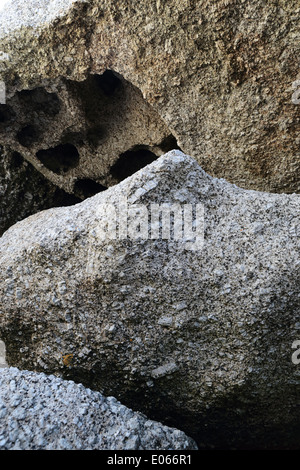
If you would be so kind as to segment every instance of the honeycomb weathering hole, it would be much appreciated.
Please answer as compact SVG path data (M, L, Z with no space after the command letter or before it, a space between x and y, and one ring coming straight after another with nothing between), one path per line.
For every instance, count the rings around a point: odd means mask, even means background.
M84 198L90 197L98 193L107 189L106 187L102 185L91 179L80 179L75 182L74 189L75 194L79 197Z
M9 122L15 117L15 113L12 108L8 105L4 104L0 104L0 124Z
M61 106L60 100L56 94L47 92L44 88L41 87L30 90L23 90L18 93L19 102L30 111L41 112L49 116L54 116L59 113Z
M98 74L93 75L93 79L95 83L101 90L106 96L111 96L122 84L121 80L116 76L116 73L110 70L106 70L102 75L98 75Z
M102 126L98 125L88 129L86 137L87 137L88 143L92 146L97 147L101 141L106 135L106 131L105 130Z
M111 173L113 177L119 181L121 181L130 176L144 167L149 164L156 160L158 156L148 149L137 146L132 149L120 154L119 158L111 168Z
M17 134L17 139L19 143L23 146L28 148L38 140L39 134L38 132L33 125L29 124L21 129Z
M165 138L160 144L159 146L163 152L168 152L168 151L176 149L181 150L179 146L178 145L176 138L171 134Z
M69 170L78 166L79 162L79 154L77 149L74 145L70 144L60 144L58 146L44 150L39 150L36 155L40 162L47 168L57 174L67 173Z

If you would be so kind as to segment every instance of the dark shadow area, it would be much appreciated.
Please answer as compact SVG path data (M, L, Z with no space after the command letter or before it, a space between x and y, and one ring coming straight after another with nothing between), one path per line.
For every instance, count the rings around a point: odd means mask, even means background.
M60 100L56 94L47 92L44 88L39 87L32 90L23 90L17 93L19 101L23 107L28 109L28 112L36 111L37 112L42 112L47 115L52 117L59 113L61 106Z
M118 104L122 100L124 91L123 82L112 71L108 70L101 75L95 74L89 75L84 81L78 82L70 80L66 80L65 82L68 89L75 99L80 101L80 106L85 113L85 117L94 139L97 134L98 141L104 134L105 130L101 122L102 118L109 123L111 110L116 105L115 100ZM107 110L104 114L103 110Z
M57 174L60 174L68 172L71 169L76 167L79 163L79 154L75 146L71 144L60 144L58 146L44 150L41 150L37 152L36 156L43 165L50 170Z
M20 153L15 151L15 152L12 153L11 157L11 161L12 167L16 169L21 167L22 166L24 162L24 158L23 157Z
M92 79L95 83L98 88L107 96L110 96L114 94L117 89L121 87L122 83L120 79L118 78L114 72L110 70L106 70L102 75L97 75L99 74L92 75Z
M87 141L91 146L96 147L98 146L100 142L106 135L105 129L103 127L99 126L95 126L88 129L86 136Z
M172 150L177 149L181 151L182 151L180 147L178 146L176 138L171 134L165 138L160 144L159 146L164 153L165 151L165 153Z
M151 163L159 157L156 155L146 147L141 146L137 146L121 154L115 164L111 168L111 172L112 176L120 182L121 181L130 176L147 165Z
M19 221L42 210L49 209L55 207L70 206L81 202L81 199L52 184L28 162L27 162L19 152L6 152L0 145L0 157L3 162L3 167L0 166L0 185L5 189L1 196L0 211L0 236L10 227Z
M0 125L3 124L7 123L8 124L16 115L13 109L9 105L5 104L0 104Z
M102 185L91 179L80 179L75 182L74 187L74 191L75 195L83 199L90 197L94 195L107 189L106 187Z
M27 148L31 147L38 139L39 137L39 133L33 125L29 124L24 127L18 132L16 137L17 137L18 142L23 146Z

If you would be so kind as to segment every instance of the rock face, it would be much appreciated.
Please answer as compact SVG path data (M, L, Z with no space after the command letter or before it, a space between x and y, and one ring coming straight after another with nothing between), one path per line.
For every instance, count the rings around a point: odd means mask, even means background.
M0 450L7 450L157 450L182 450L186 449L193 450L197 449L196 443L181 431L164 426L159 423L149 420L143 415L132 411L124 406L112 397L105 398L98 392L94 392L79 384L69 381L64 381L54 376L48 376L27 371L21 371L15 368L8 368L0 371Z
M244 188L275 192L299 192L299 100L292 100L300 69L295 58L299 56L299 0L268 2L261 0L222 0L182 1L144 0L137 3L130 0L52 1L41 0L28 3L24 0L13 0L0 15L0 49L2 53L0 77L7 85L7 104L0 110L2 133L14 152L18 151L53 183L70 192L96 192L94 182L105 187L121 179L110 169L121 158L133 159L154 158L173 148L175 144L198 161L206 172L214 176L221 177ZM103 94L103 74L110 77L108 88ZM14 112L16 116L13 126L6 119Z
M3 278L0 287L0 337L5 343L8 364L19 368L54 374L79 382L106 395L116 396L124 405L143 412L152 419L180 428L195 439L199 446L266 448L297 448L299 441L299 369L292 361L292 344L299 334L299 288L300 282L299 237L299 196L271 194L244 189L207 175L192 158L173 150L117 185L72 207L51 209L32 216L10 228L0 239L0 268ZM173 203L168 236L168 218L155 219L155 208L164 203L164 211ZM177 235L183 209L186 222L193 220L192 234ZM127 210L128 233L125 238L124 214ZM189 207L193 207L193 218L186 216ZM151 226L144 226L151 212Z

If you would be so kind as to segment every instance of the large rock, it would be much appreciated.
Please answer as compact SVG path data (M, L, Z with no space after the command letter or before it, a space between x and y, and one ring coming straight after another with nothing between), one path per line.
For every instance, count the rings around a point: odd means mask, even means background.
M293 98L300 68L295 57L299 57L299 0L268 2L263 0L141 1L137 3L129 0L53 1L11 0L0 14L1 78L7 85L7 103L1 113L4 117L0 131L7 141L51 181L69 192L96 192L93 182L103 186L114 184L122 176L112 168L126 161L140 159L139 165L177 146L196 159L207 172L214 176L223 177L241 187L274 192L299 192L299 100ZM6 119L12 112L16 116L13 126Z
M71 381L64 381L54 376L49 376L26 371L21 371L15 368L8 368L0 371L0 450L179 450L197 450L196 444L181 431L164 426L157 422L149 420L140 413L136 413L122 405L113 397L103 397L99 392L95 392Z
M80 382L107 395L114 395L124 404L145 413L152 418L182 429L204 446L263 447L297 447L299 443L299 369L292 361L292 343L299 338L299 208L300 196L271 194L242 189L223 180L215 179L204 172L193 159L178 151L172 151L119 184L72 207L51 209L32 216L10 228L0 239L0 266L2 278L0 286L0 338L5 341L8 365L54 374ZM150 227L150 239L142 224L145 210L154 204L178 204L177 209L194 207L194 221L198 243L193 243L191 237L174 239L174 235L181 223L174 213L174 225L171 238L162 239L153 222ZM129 238L123 237L125 207L124 201L128 203ZM201 208L204 208L204 242L202 246L203 223ZM118 232L114 223L119 213ZM161 219L162 230L168 227Z

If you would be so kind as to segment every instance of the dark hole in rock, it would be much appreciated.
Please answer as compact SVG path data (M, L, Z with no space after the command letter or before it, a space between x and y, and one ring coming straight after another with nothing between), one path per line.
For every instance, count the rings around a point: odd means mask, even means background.
M122 99L123 87L123 82L111 71L108 70L101 75L93 74L89 75L83 82L77 82L70 80L65 81L67 87L70 94L74 96L75 100L79 100L81 102L80 107L84 111L86 120L91 129L99 129L99 124L104 115L105 120L110 121L112 109L116 106L119 110L119 104ZM103 134L103 130L101 127L101 134ZM94 135L96 133L92 131Z
M19 143L23 146L28 148L29 147L38 140L39 135L37 131L34 126L30 124L22 128L17 134L17 139Z
M163 152L167 152L176 149L181 150L177 143L177 141L175 137L171 134L165 138L160 144L159 146Z
M148 149L142 146L137 146L121 154L118 159L115 163L111 168L111 173L113 177L119 181L121 181L130 176L147 165L151 163L159 157Z
M74 193L79 197L83 198L87 198L107 189L106 187L102 185L91 179L80 179L75 182L74 189Z
M50 206L49 204L48 207L61 207L70 206L82 202L81 199L72 194L70 194L66 192L62 189L61 188L57 188L53 196L53 202Z
M39 87L32 90L23 90L18 92L18 96L19 100L23 106L27 108L29 112L31 111L42 112L49 116L54 116L59 113L61 106L60 101L58 97L55 93L51 93L47 92L44 88Z
M19 152L15 151L11 154L11 161L13 168L20 168L24 162L24 158L23 157Z
M98 146L99 142L104 138L106 134L104 129L102 127L98 126L97 127L93 127L88 130L86 136L89 144L95 147Z
M44 166L55 173L60 174L65 173L71 169L76 167L79 162L79 154L76 147L71 144L59 144L61 145L45 150L41 150L37 152L36 156Z
M15 113L12 108L8 105L4 104L0 104L0 124L3 123L9 122L10 121L15 117Z
M98 74L93 75L93 79L95 83L101 90L106 96L111 96L122 84L121 80L118 78L114 72L110 70L106 70L102 75L98 75Z

